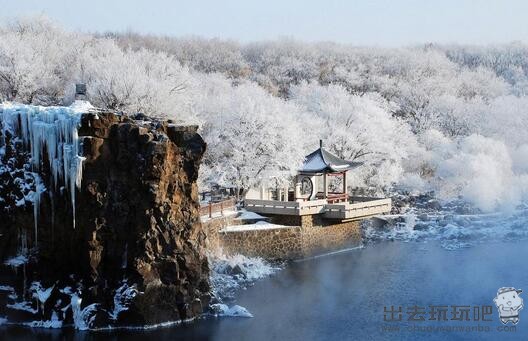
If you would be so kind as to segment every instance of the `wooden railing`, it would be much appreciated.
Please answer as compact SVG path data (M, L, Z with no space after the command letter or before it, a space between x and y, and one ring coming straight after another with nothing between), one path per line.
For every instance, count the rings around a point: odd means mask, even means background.
M349 196L348 198L350 203L362 202L380 200L385 200L386 198L373 197L361 196Z
M320 200L304 201L285 201L269 200L245 199L245 206L247 210L258 213L269 214L292 215L297 215L318 214L324 212L324 207L327 203L325 199Z
M325 205L325 211L324 216L328 218L337 219L351 219L371 216L390 212L391 208L391 199L384 199L370 198L367 200L356 200L359 202L351 204L350 203L334 204Z
M348 194L347 193L337 192L328 192L326 195L326 200L331 204L333 203L348 202L349 198ZM318 199L324 199L325 197L325 193L323 192L317 192L315 197Z
M329 200L324 199L309 201L286 201L267 200L245 199L245 208L249 211L263 214L280 215L304 215L323 214L325 218L343 220L373 216L390 212L391 208L391 199L367 198L353 198L356 199L353 203L345 202L336 202L330 203Z
M236 205L236 201L234 198L230 199L229 199L214 203L209 202L209 203L200 207L200 216L207 216L212 219L213 214L219 212L223 215L224 211L230 209L234 209Z
M346 193L328 193L327 198L328 203L331 204L335 203L348 202L348 194Z

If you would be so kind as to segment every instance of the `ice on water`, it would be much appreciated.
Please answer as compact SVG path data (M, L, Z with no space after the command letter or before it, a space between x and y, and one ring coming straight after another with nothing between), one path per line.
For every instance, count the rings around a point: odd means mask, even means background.
M369 242L381 240L398 240L408 242L429 242L436 241L444 248L448 250L458 250L485 242L497 242L528 239L528 207L519 206L512 212L479 213L473 214L458 214L443 210L425 213L418 209L413 209L399 216L385 216L389 223L383 228L376 228L368 221L363 222L365 242Z

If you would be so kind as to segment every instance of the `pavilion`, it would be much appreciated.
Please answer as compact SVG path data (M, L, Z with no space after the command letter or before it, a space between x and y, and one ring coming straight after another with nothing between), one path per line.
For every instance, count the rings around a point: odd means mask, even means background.
M344 160L329 152L324 147L321 140L319 148L305 157L305 161L294 178L294 182L286 186L273 185L264 180L260 188L249 189L244 201L246 210L258 213L276 215L317 215L322 214L324 218L345 220L362 218L390 212L391 208L391 200L380 198L356 197L348 197L348 179L347 172L362 164L358 162Z
M320 147L316 150L305 157L305 161L295 177L295 200L306 200L327 199L328 203L343 202L348 202L347 186L348 188L347 175L348 171L361 165L363 163L343 160L332 154L323 148L322 140L320 140ZM341 190L333 189L329 192L330 178L340 177L338 181L341 185Z

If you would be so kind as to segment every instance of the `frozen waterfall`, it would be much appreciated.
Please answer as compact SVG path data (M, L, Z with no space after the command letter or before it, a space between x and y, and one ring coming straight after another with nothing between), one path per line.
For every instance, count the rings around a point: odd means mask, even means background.
M33 171L36 188L33 197L35 217L35 240L37 240L37 227L41 194L46 190L39 175L44 166L44 162L48 162L50 172L49 187L50 195L54 195L63 186L69 194L73 212L73 225L75 229L75 196L76 188L80 188L82 177L82 164L84 159L80 154L80 143L78 135L81 113L86 111L78 110L79 106L65 107L49 107L33 106L9 103L2 103L0 107L0 115L2 134L1 147L5 144L6 131L22 142L24 149L31 153L30 164ZM87 106L81 106L84 110Z

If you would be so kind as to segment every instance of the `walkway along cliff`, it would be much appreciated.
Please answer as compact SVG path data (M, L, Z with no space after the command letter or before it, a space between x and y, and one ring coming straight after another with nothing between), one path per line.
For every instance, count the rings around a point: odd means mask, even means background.
M210 301L209 269L205 249L205 235L200 223L196 180L205 145L195 126L178 126L165 121L151 120L142 115L134 118L109 112L92 112L60 107L47 108L4 104L0 106L1 130L0 135L0 317L5 317L11 322L27 322L34 326L55 327L71 323L80 329L125 325L150 325L193 318L202 312Z

